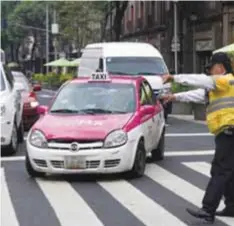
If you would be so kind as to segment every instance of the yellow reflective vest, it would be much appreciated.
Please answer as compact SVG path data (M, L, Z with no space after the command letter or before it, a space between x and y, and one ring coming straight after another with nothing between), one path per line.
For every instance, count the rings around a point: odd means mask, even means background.
M210 131L212 133L216 135L221 132L226 128L230 126L234 126L234 75L230 74L229 74L225 76L220 76L214 77L215 85L216 85L216 89L209 92L209 103L207 107L207 124Z

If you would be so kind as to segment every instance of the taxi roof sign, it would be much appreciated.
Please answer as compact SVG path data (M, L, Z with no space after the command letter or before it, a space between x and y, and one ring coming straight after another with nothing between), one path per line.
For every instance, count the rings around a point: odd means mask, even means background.
M90 80L91 81L110 81L110 78L108 74L104 72L94 72L96 73L92 73Z

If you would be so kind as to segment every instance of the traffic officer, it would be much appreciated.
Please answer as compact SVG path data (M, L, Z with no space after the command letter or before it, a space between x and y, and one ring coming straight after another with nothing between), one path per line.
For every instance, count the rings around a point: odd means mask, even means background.
M215 154L212 162L211 173L211 178L208 184L203 200L201 209L195 210L187 209L188 213L197 218L201 218L210 223L214 223L215 215L234 217L234 75L232 69L230 60L226 53L217 53L212 56L208 68L210 76L203 74L182 74L173 76L171 75L164 75L163 77L164 83L171 81L185 85L189 85L199 88L199 89L168 95L163 97L164 101L172 101L174 100L188 102L205 102L207 106L206 114L207 124L209 129L215 136ZM216 212L223 195L225 198L225 206L224 210L220 212Z

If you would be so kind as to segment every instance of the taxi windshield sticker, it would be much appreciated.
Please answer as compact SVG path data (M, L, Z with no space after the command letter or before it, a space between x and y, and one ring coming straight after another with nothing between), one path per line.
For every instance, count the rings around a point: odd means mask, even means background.
M105 80L103 81L109 80L109 77L107 73L103 72L95 72L97 73L93 73L91 76L91 81L102 81Z

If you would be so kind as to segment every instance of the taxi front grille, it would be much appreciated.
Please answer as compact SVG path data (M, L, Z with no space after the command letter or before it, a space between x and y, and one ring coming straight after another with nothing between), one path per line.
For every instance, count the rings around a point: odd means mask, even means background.
M98 168L100 164L100 161L98 160L95 160L91 161L86 161L86 169L91 169ZM55 168L57 168L64 169L65 167L64 161L55 160L51 160L53 161L50 161L52 166Z

